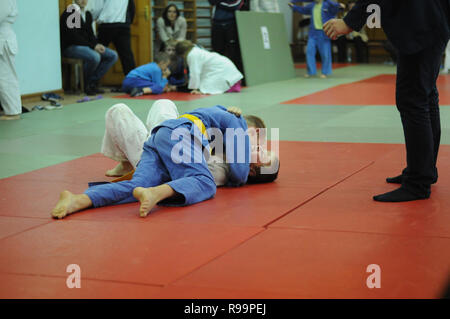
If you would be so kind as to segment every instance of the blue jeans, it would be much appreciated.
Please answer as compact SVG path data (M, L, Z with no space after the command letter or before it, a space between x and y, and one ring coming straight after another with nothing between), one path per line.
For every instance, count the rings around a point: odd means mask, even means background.
M82 59L84 63L83 64L84 75L86 86L87 87L97 84L100 80L116 62L118 58L118 56L116 52L106 47L105 53L101 54L87 46L72 45L63 51L63 56L69 58Z

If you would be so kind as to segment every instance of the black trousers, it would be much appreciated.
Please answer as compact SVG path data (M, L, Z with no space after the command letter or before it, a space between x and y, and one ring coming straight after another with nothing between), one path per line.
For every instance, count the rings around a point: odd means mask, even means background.
M123 72L125 76L132 70L136 68L134 56L131 47L131 32L129 27L116 26L112 27L106 27L100 25L98 33L99 42L101 43L107 48L112 41L116 49L120 59L122 66Z
M426 195L431 193L431 184L437 180L438 174L436 165L440 143L441 131L439 105L439 95L436 85L446 41L440 40L433 45L415 54L399 54L397 68L396 103L401 117L404 133L407 157L407 166L403 172L403 187L418 195Z
M214 51L229 58L235 65L242 74L244 74L242 61L239 41L236 22L234 21L221 23L216 21L213 21L211 33L211 43L213 51Z

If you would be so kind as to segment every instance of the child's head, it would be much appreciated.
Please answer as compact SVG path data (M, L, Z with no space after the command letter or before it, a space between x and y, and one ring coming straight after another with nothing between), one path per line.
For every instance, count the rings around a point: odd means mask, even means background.
M278 157L273 153L260 146L260 140L264 140L266 138L265 133L266 125L262 119L253 115L245 115L243 116L247 123L249 136L252 150L252 162L250 165L250 172L248 180L248 183L264 183L273 182L278 176L279 167L280 165ZM263 172L267 170L269 173ZM262 168L267 168L263 171Z
M169 39L168 41L164 42L163 43L161 47L161 52L165 52L166 53L170 56L172 57L175 56L175 49L178 42L174 39Z
M171 59L169 55L163 52L157 53L154 59L154 62L158 64L158 65L161 69L164 72L167 68L171 62Z
M183 57L185 58L190 51L194 46L194 45L191 41L187 40L183 40L183 41L178 42L175 48L176 55L179 56Z

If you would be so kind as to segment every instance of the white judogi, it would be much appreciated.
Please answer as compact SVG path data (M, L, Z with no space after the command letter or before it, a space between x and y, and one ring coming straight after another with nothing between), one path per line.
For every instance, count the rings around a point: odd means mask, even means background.
M243 79L243 75L236 67L231 60L226 57L214 52L210 52L206 50L194 47L187 56L187 62L189 69L189 89L197 89L206 94L222 94L229 90L234 84Z
M450 41L449 41L447 46L446 51L445 61L444 70L446 73L450 73Z
M251 11L260 12L267 12L278 13L280 12L279 5L277 0L251 0L250 3L250 9Z
M18 14L16 0L1 0L0 3L0 102L4 110L6 115L17 115L21 113L21 99L19 85L14 63L15 56L18 52L18 48L16 36L12 26L15 21Z
M92 16L95 21L100 24L105 23L126 23L126 16L128 8L129 2L128 0L89 0L88 4L86 9L91 12Z
M157 100L150 109L145 126L126 104L116 104L107 111L105 119L106 123L105 133L101 150L102 154L109 158L119 162L129 161L135 169L141 157L143 150L143 146L149 137L152 130L163 122L170 119L175 119L179 117L179 113L175 104L169 100ZM213 156L208 160L208 167L214 178L217 186L223 186L228 182L229 167L227 163L216 163L224 161L219 161L217 157Z

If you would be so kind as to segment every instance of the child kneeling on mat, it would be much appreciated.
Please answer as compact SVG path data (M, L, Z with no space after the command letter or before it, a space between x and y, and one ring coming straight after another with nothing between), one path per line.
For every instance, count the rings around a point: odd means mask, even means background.
M176 88L168 83L167 77L171 74L168 68L171 61L170 56L165 53L160 53L155 56L154 62L141 66L131 71L126 77L123 82L122 89L125 92L131 95L131 97L136 97L148 94L159 94L176 90Z

